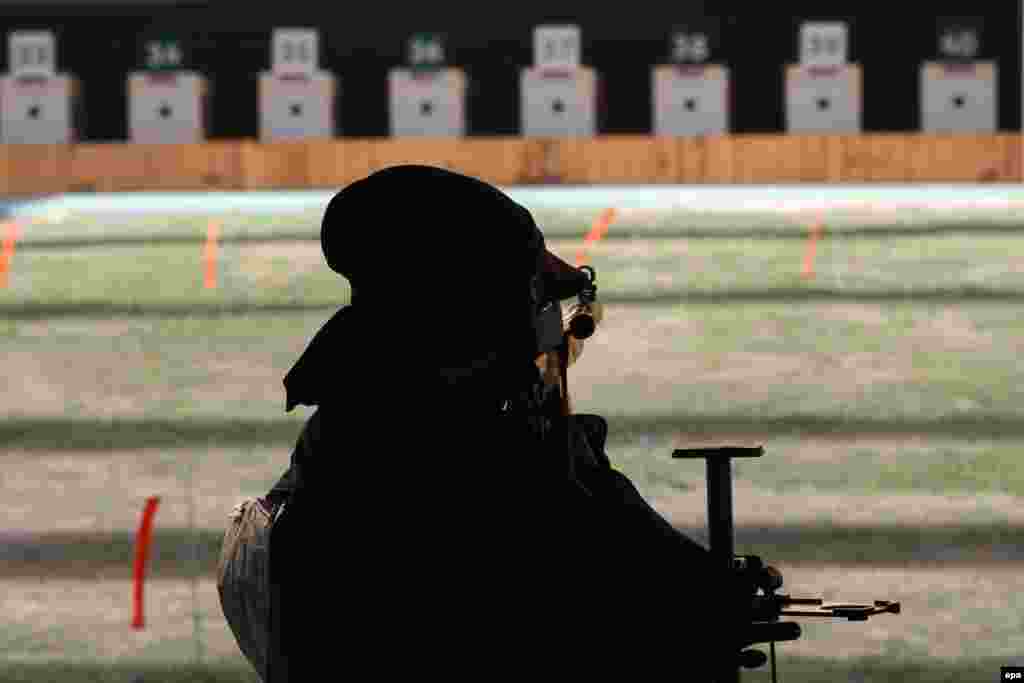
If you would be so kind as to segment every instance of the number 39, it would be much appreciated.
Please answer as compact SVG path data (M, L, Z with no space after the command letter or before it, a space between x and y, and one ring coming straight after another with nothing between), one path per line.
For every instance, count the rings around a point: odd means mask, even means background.
M49 63L48 51L43 45L25 45L20 48L19 53L20 63L25 66L41 66Z
M811 54L822 55L832 55L840 52L840 39L833 37L829 37L818 35L814 35L809 38L809 46Z
M571 60L575 55L575 41L569 37L558 40L553 39L545 42L545 57L549 60Z

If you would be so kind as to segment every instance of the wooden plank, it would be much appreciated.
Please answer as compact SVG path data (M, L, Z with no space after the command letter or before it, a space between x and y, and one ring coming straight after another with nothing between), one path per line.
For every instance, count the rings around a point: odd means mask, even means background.
M708 182L707 177L707 137L681 137L675 139L677 166L677 182L684 184L700 184Z
M94 143L72 145L69 164L70 191L99 192L140 191L151 189L155 181L148 158L149 149L154 145L111 143Z
M309 147L312 143L305 141L280 141L261 143L246 141L240 144L241 186L247 189L302 189L310 187Z
M733 142L736 165L734 172L734 182L759 184L782 183L823 182L828 179L828 164L826 136L820 135L745 135L733 137Z
M907 182L911 175L911 171L907 161L910 148L915 144L909 136L897 134L872 134L847 137L843 146L843 177L846 182Z
M966 180L970 182L1015 182L1017 178L1013 164L1013 153L1006 136L999 135L975 134L956 141L960 147L971 147L970 162L962 171L968 176Z
M527 145L523 138L466 139L461 148L463 155L461 167L465 173L494 184L505 186L519 184L524 175L526 163Z
M566 150L562 141L555 138L526 138L523 154L522 172L520 176L520 184L559 184L565 181L565 158Z
M183 145L152 145L113 143L0 146L0 193L22 195L68 191L197 190L218 189L339 188L380 168L400 163L420 163L446 167L502 186L536 183L606 184L689 183L911 182L1021 182L1024 178L1024 139L1019 135L873 134L865 135L752 135L679 138L632 136L603 136L595 138L351 139L258 143L254 141L222 141Z
M481 179L498 185L508 185L520 183L524 174L526 147L524 140L503 138L481 139L437 138L405 138L374 141L370 149L373 170L400 164L419 164L435 166Z
M730 135L703 137L700 142L703 148L703 179L699 182L715 184L730 184L736 182L737 166L735 137Z
M241 153L241 143L237 141L218 141L180 146L182 178L200 188L213 190L220 189L244 189Z
M908 182L955 182L960 178L969 176L964 169L971 164L969 159L958 159L958 152L964 151L965 147L956 144L956 136L949 134L930 134L923 133L913 136L906 136L907 152L907 164L910 170ZM973 150L967 149L970 155Z
M679 177L679 148L672 138L663 138L629 135L617 135L592 138L569 138L558 141L562 164L562 181L571 184L653 184L676 183Z
M152 145L145 150L146 171L150 179L149 189L173 191L224 189L238 189L242 187L240 150L238 144L225 142Z
M435 166L455 171L460 171L459 147L462 141L454 138L393 138L389 139L374 140L370 148L373 171L397 165L413 164Z
M369 174L372 170L371 141L347 139L345 140L323 140L310 144L308 148L309 180L311 188L340 189L352 182Z
M70 184L70 145L47 145L13 144L0 146L0 193L7 195L29 195L66 192Z
M404 164L420 164L436 166L475 177L499 185L513 185L521 183L524 174L526 142L515 138L464 139L444 138L399 139L351 139L340 141L319 141L309 147L310 182L312 187L341 187L386 167Z
M176 144L129 144L109 143L74 145L69 150L69 189L76 191L110 192L148 190L176 190L237 189L242 187L239 144L231 142Z
M927 134L918 137L917 145L912 148L913 159L911 180L917 182L990 182L1001 178L1004 161L1002 148L995 136L968 134Z
M826 171L826 182L833 183L846 182L844 163L845 157L845 150L850 138L855 136L847 135L829 135L825 137Z
M1021 182L1024 178L1024 169L1022 169L1022 145L1024 145L1024 137L1019 134L1001 134L996 137L1000 140L1003 151L1002 157L1003 161L1001 180L1008 182Z

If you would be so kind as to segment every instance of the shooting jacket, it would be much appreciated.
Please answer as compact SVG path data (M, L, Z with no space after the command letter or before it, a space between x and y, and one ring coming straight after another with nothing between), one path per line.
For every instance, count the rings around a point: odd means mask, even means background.
M560 426L570 445L569 477L531 455L529 439L468 428L478 443L469 453L465 439L453 446L417 442L418 421L405 430L396 416L393 432L374 442L358 442L359 428L337 444L345 421L321 406L308 420L293 451L289 469L265 497L272 504L288 502L273 526L270 543L271 611L269 683L319 680L315 672L343 664L402 674L444 673L449 677L479 680L481 672L522 666L524 676L543 666L580 668L580 650L605 642L621 656L651 660L650 648L680 648L680 639L706 638L710 630L687 632L682 622L665 630L660 619L682 611L687 601L698 604L708 596L685 597L682 575L707 586L710 574L706 549L679 532L644 500L628 478L613 468L605 451L608 423L598 415L572 415ZM385 483L371 491L369 477Z

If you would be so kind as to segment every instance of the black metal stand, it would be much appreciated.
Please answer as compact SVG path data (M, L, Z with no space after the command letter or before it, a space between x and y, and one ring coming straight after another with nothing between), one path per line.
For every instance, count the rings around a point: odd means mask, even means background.
M738 639L734 658L724 662L713 680L717 683L740 683L740 668L755 668L765 663L766 657L758 650L744 650L747 646L765 643L771 643L772 682L776 681L774 643L799 639L801 635L799 623L778 621L781 616L811 617L865 621L871 616L888 613L901 614L900 602L876 600L871 604L837 603L827 604L820 598L794 598L785 594L775 594L784 581L780 572L764 565L759 557L734 555L731 459L737 457L761 457L764 448L720 447L716 448L678 449L673 452L673 458L704 458L706 462L709 539L711 559L721 571L756 577L752 585L763 594L752 597L753 618L746 632Z
M673 451L672 458L704 458L706 463L707 497L710 552L716 564L724 571L732 571L734 567L734 533L732 501L731 459L739 457L761 457L764 451L763 447L750 448L736 447L718 447L714 448L679 449Z
M674 450L672 458L704 458L706 463L707 501L710 552L714 563L724 572L733 572L735 567L734 534L732 495L731 459L738 457L759 457L763 455L763 448L718 447L714 448L680 449ZM728 662L715 679L715 683L740 683L740 658L737 650L737 661ZM795 637L799 637L798 626Z

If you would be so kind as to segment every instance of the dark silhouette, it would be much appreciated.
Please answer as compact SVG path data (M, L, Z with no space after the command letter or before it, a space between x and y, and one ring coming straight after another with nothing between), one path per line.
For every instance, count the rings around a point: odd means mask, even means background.
M557 416L558 385L546 383L536 361L546 349L537 332L538 313L545 304L577 295L581 273L550 253L529 212L487 183L432 167L402 166L385 169L346 187L331 200L324 215L321 238L327 264L350 281L354 298L321 328L285 379L286 407L316 406L297 442L288 471L266 498L273 507L287 501L272 527L270 544L271 610L269 683L339 680L355 670L390 679L392 674L485 680L510 673L533 677L559 671L605 670L610 665L669 667L684 677L731 650L734 627L745 619L743 595L712 571L707 549L681 534L647 504L627 478L611 468L604 447L608 423L596 415Z

